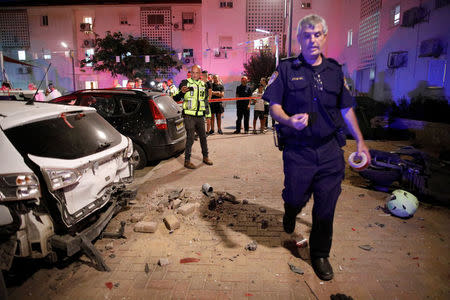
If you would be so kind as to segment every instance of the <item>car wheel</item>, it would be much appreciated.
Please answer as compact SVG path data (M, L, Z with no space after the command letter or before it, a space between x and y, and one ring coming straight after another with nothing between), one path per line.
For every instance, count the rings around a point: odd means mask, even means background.
M133 143L134 150L132 155L133 161L133 163L135 167L135 169L140 169L144 168L147 164L147 160L146 155L144 151L140 146L135 143Z

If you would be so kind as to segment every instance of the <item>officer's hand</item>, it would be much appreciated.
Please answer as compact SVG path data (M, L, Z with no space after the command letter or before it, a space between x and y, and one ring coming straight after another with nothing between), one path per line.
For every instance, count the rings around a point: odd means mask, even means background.
M182 86L181 89L182 93L187 93L189 90L190 89L186 86Z
M359 141L357 144L357 153L359 157L363 151L366 155L370 164L371 160L371 158L369 150L364 141Z
M290 117L288 122L291 127L298 130L303 130L308 124L309 115L306 113L302 113L300 114L296 114Z

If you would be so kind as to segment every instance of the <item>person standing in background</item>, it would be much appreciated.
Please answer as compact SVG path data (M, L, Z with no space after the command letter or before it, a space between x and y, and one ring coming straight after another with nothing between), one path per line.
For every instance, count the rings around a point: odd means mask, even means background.
M250 100L236 100L237 113L236 128L233 134L240 134L241 130L242 119L244 118L244 130L247 135L249 131L249 124L250 104ZM245 76L241 76L241 84L236 89L236 97L239 98L245 97L249 97L253 94L251 88L247 84L249 79Z

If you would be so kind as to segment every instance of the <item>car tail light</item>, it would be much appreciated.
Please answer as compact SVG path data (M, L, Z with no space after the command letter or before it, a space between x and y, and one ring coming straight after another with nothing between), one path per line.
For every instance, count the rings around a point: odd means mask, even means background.
M54 191L74 184L74 183L78 182L82 175L76 170L68 169L43 169L44 177L50 190Z
M127 147L124 152L124 159L129 158L130 158L133 153L133 144L132 140L128 137L127 138L127 143L128 141Z
M34 174L30 173L23 174L8 174L0 175L0 201L5 201L24 200L28 199L39 198L41 195L38 178Z
M161 112L156 104L153 100L149 100L149 104L155 123L156 127L161 130L165 130L168 129L167 125L167 121L163 114Z

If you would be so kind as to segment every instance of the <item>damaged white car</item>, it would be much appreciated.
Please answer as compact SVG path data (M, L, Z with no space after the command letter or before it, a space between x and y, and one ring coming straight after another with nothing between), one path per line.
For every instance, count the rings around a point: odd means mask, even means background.
M133 151L131 140L121 134L91 108L57 105L47 103L14 101L0 101L0 270L9 270L14 257L42 258L46 257L55 260L57 251L70 257L82 249L103 271L108 269L91 242L98 237L115 213L119 211L130 196L131 192L125 189L125 184L131 182L133 175L133 166L130 158Z

